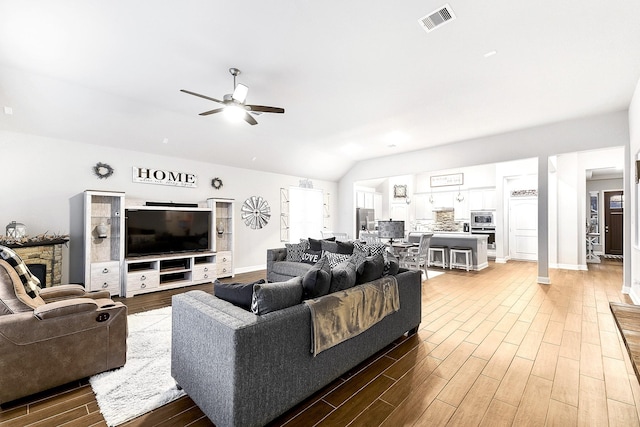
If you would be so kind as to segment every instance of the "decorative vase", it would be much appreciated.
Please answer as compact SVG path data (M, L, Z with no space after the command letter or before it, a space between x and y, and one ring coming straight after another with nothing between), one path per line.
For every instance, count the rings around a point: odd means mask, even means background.
M106 238L109 229L108 225L104 223L100 223L100 224L96 226L96 231L99 238Z
M221 220L217 222L216 230L218 235L221 236L224 234L224 224L222 220Z

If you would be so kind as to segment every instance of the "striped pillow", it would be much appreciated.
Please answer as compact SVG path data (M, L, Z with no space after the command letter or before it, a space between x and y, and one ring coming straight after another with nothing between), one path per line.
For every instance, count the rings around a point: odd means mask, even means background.
M41 284L38 278L32 274L23 261L14 251L4 246L0 246L0 257L13 267L20 279L24 287L26 292L31 298L35 298L38 294Z

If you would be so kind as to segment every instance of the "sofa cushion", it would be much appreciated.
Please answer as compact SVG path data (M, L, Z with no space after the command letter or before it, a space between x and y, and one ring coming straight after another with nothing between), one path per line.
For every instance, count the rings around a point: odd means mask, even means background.
M271 271L276 274L282 276L287 276L291 277L302 276L311 268L312 264L305 263L299 262L294 262L283 261L274 263Z
M313 264L317 263L320 259L322 254L322 250L316 250L308 249L306 250L305 250L302 256L301 262L313 265Z
M335 292L353 287L356 283L356 258L352 256L348 259L336 265L331 271L331 284L329 289L329 293Z
M382 254L378 254L376 255L367 257L357 268L356 280L356 284L360 284L372 281L382 277L384 269L384 258Z
M238 283L222 283L216 279L214 282L214 295L218 298L222 299L249 311L251 310L251 305L252 301L254 284L262 284L266 282L263 278L255 282L246 284Z
M308 238L309 248L310 249L316 251L321 251L322 249L322 241L335 241L335 237L329 237L331 238L323 239L318 239Z
M301 303L303 291L302 282L302 277L296 277L284 282L255 284L253 288L253 294L251 306L251 311L255 314L260 315L286 308Z
M302 283L303 289L303 299L307 299L316 298L328 294L329 292L331 280L331 267L329 261L326 256L322 256L320 260L315 264L311 268L303 277Z
M299 243L285 244L286 250L287 248L286 255L286 261L295 262L301 262L303 254L309 243L301 242Z

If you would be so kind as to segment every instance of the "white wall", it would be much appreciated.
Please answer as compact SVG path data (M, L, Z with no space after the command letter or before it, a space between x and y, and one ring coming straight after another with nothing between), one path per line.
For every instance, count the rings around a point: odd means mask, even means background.
M71 275L69 266L78 264L82 252L81 221L77 214L78 195L88 189L126 192L126 197L149 200L183 202L201 202L212 197L235 198L236 231L235 252L234 260L236 272L250 271L266 267L266 249L283 246L280 240L280 187L299 186L300 177L268 173L170 157L9 132L0 131L0 151L2 158L0 169L0 234L4 234L4 226L13 220L26 224L29 236L46 232L50 233L71 234L69 249L63 253L64 261L63 279L82 280L75 268ZM193 173L198 176L198 188L181 188L132 182L132 166L165 169ZM246 226L240 219L240 208L243 201L253 195L264 197L271 207L271 220L264 229L254 230ZM313 187L331 193L331 227L338 211L337 183L316 180ZM97 162L107 163L115 169L114 175L107 179L100 179L93 175L92 168ZM212 189L210 182L215 176L222 179L223 187L219 190Z

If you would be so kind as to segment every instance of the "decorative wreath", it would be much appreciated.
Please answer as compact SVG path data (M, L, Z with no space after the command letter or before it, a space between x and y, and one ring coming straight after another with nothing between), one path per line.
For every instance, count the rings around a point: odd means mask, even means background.
M212 188L219 189L223 186L223 183L221 179L217 177L211 181Z
M109 165L105 163L98 162L93 168L94 174L100 179L105 179L109 177L114 173L114 169Z

